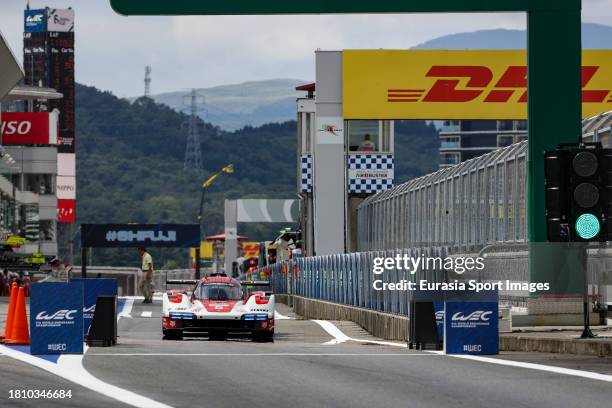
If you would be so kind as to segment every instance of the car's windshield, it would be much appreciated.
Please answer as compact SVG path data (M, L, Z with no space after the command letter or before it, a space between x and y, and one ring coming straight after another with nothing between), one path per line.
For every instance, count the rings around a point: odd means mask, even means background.
M241 290L239 286L232 285L226 284L205 284L199 286L196 291L195 295L197 299L204 300L214 300L218 301L237 300L241 299Z

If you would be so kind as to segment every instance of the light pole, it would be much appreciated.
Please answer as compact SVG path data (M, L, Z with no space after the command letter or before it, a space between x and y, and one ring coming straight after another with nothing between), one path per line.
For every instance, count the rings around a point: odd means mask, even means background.
M228 164L219 171L211 176L202 184L201 195L198 217L197 217L200 230L200 240L202 240L203 228L203 215L204 197L206 189L211 186L215 179L219 177L222 173L232 174L234 170L233 164ZM196 279L200 279L200 269L199 265L200 261L200 250L199 245L196 249Z

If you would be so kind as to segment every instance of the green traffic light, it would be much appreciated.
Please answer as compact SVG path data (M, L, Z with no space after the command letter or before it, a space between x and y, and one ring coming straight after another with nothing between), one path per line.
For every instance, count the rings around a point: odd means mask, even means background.
M579 237L583 239L591 239L598 235L600 231L600 224L598 219L595 215L588 213L580 215L576 221L575 226L576 231Z

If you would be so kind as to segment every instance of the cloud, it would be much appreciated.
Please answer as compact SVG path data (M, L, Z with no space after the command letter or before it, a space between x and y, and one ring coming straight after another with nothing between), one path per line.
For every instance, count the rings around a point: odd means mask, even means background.
M73 0L31 0L32 6L74 7L76 12L76 73L78 81L112 91L122 97L142 94L144 65L153 66L153 78L152 91L156 93L194 87L204 87L253 80L275 78L293 78L309 80L314 78L314 50L319 49L370 48L407 48L442 35L488 28L502 28L525 29L526 19L523 13L352 15L254 16L200 16L126 17L115 14L110 8L108 0L83 1ZM21 55L23 0L3 0L3 9L0 27L16 55ZM608 24L612 16L611 0L583 0L583 20Z

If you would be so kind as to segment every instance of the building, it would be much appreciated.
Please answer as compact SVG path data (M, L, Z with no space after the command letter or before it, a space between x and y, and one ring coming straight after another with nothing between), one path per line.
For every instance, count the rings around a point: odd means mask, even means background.
M527 122L523 120L444 120L439 134L440 140L440 158L439 167L444 168L457 164L492 151L527 139Z
M354 119L345 117L343 109L343 61L344 51L317 51L315 55L316 65L316 83L297 87L297 90L306 91L306 96L297 99L297 138L298 182L297 189L301 200L300 215L300 227L303 255L308 256L356 251L357 242L357 207L366 197L393 187L394 178L394 121L381 119Z
M58 173L55 179L57 196L57 230L58 250L60 258L69 263L74 263L72 240L76 218L76 169L75 120L74 27L75 15L72 9L55 9L47 7L43 9L24 10L24 33L23 56L25 76L24 81L26 85L49 87L55 89L63 95L62 99L51 100L46 103L33 103L30 109L35 112L59 112L59 127L57 153L57 163Z
M7 267L21 259L39 253L51 258L57 254L56 229L57 207L54 184L57 171L57 113L12 112L18 107L30 107L36 104L47 104L51 101L61 98L61 94L52 89L46 88L16 85L23 77L23 73L0 33L0 66L4 75L0 79L0 158L0 244L4 248L10 245L14 250L0 254L0 265Z
M315 92L316 84L312 83L296 87L297 91L305 91L306 95L297 99L297 179L297 190L300 201L299 223L302 252L309 255L314 254L314 214L312 185L313 181L313 148L315 121Z
M447 120L442 122L442 126L440 130L440 168L448 167L511 144L526 140L527 136L527 122L523 120L502 120L492 121L484 120L480 121L470 120ZM583 142L601 142L604 147L612 147L612 138L610 128L610 123L612 116L612 112L608 111L587 119L583 120Z
M56 189L58 166L58 116L57 112L10 111L15 108L32 106L36 104L47 104L51 101L62 98L61 94L52 89L23 86L17 86L2 100L8 104L8 110L2 114L3 124L2 140L3 150L15 161L15 168L7 176L15 188L24 193L24 197L37 197L29 202L20 203L18 214L25 224L16 232L28 241L19 250L25 254L40 253L46 256L56 256L58 252L57 237L57 202Z
M439 167L448 167L527 138L526 52L519 50L341 50L315 52L316 83L302 88L308 95L298 100L298 187L302 200L302 240L307 250L306 255L323 255L355 250L356 210L366 196L388 190L394 184L394 120L426 120L443 121ZM607 98L609 91L608 73L612 54L604 50L588 50L583 52L583 115L588 116L609 109Z

